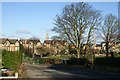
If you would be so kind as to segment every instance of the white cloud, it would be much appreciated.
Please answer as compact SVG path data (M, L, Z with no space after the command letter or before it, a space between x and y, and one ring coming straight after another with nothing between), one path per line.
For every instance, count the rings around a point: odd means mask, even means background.
M30 31L21 29L22 30L18 30L17 29L16 34L31 34L31 32Z
M0 36L7 36L5 34L1 33Z
M0 36L0 38L6 38L7 36L5 34L1 33Z
M0 33L0 38L16 38L16 36L12 34L7 35L2 33L1 35Z

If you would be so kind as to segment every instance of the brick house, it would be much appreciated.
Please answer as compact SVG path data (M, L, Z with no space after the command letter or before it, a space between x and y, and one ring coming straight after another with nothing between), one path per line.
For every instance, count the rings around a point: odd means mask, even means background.
M19 51L19 44L20 46L18 39L13 39L1 38L0 41L0 49L4 50L3 49L10 51Z
M34 40L30 39L20 39L20 43L24 46L23 47L29 50L31 50L31 52L36 54L37 53L36 48L38 47L42 47L42 45L39 39Z

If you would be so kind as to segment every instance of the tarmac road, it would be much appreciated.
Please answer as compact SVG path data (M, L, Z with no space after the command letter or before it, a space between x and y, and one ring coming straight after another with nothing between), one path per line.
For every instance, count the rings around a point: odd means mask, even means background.
M43 78L45 79L49 79L49 80L54 78L58 78L63 80L63 79L67 80L68 78L68 80L73 79L79 79L77 80L82 79L96 79L94 80L98 79L102 79L100 80L106 79L104 80L108 79L112 79L113 80L113 79L117 80L120 79L119 76L120 78L120 74L116 73L111 73L96 71L92 70L84 69L69 67L57 67L46 65L35 65L27 63L25 63L27 70L27 76L28 78L32 78L43 79Z

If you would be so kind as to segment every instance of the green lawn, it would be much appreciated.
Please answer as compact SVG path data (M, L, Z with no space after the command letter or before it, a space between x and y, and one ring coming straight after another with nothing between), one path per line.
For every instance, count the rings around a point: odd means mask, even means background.
M116 54L115 52L114 57L115 58L120 58L120 54ZM96 56L96 58L105 58L107 56ZM108 56L111 57L111 56L112 55Z
M44 58L48 58L55 59L59 59L63 58L68 59L71 57L75 57L77 56L69 55L63 55L61 56L52 56L42 57Z

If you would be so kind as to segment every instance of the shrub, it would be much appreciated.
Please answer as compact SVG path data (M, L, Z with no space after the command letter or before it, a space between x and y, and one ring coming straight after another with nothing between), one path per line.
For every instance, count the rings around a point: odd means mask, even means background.
M77 54L77 50L74 48L70 48L69 50L69 54Z
M102 58L95 58L95 65L108 66L120 66L120 58L115 57L117 58L107 57L109 58L104 57Z
M34 59L34 62L38 64L40 64L44 63L44 59L42 58L38 59Z
M40 58L38 59L34 59L33 61L38 64L49 63L49 65L52 61L52 59L48 58Z
M86 59L84 58L78 58L80 59L73 57L71 57L68 61L68 65L84 65L86 63Z
M20 52L15 52L5 51L6 50L2 51L2 60L5 68L9 68L15 71L18 71L18 68L22 62L22 53Z
M61 64L62 63L61 59L54 59L54 63L57 64Z

